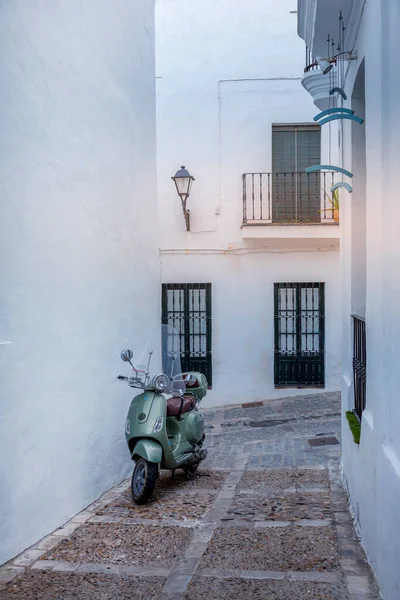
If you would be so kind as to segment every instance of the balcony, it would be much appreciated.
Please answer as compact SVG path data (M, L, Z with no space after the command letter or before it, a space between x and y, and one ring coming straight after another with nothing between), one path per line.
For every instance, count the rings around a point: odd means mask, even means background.
M330 90L336 86L338 82L337 67L335 67L331 73L324 75L319 68L316 69L312 68L305 71L301 82L303 87L311 96L314 103L320 110L324 110L335 107L337 103L337 97L329 94Z
M243 189L243 210L242 237L250 239L264 238L287 241L284 245L291 242L299 244L307 242L309 246L339 248L339 211L334 209L330 201L331 195L330 189L334 182L334 173L328 172L307 173L303 172L286 172L284 173L246 173L242 175Z

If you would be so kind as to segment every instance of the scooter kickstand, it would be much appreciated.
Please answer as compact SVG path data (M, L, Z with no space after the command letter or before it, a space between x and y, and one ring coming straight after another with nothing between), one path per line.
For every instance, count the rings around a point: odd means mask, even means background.
M175 469L173 469L171 473L171 480L174 480L175 478Z
M196 479L196 475L193 473L191 473L189 469L185 469L185 472L186 480L191 481Z

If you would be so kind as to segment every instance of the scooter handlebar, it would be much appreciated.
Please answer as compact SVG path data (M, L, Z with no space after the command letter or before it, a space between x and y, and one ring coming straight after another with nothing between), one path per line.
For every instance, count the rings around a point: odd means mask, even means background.
M129 379L128 377L120 375L118 375L117 378L118 380L123 381L128 381Z

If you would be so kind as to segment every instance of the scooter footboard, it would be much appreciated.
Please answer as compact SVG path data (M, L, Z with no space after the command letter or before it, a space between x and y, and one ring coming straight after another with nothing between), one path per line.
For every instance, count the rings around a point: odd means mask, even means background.
M163 453L161 445L155 441L150 439L140 439L136 444L133 450L132 455L132 459L136 460L140 457L144 458L146 461L160 464L162 460L162 453Z

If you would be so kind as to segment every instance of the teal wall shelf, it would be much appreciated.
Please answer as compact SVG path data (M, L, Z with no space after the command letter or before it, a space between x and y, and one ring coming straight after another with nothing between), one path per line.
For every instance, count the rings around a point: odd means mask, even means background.
M318 171L323 170L327 170L339 172L351 178L354 176L351 172L339 167L330 165L314 165L312 166L305 168L305 172L309 173Z
M352 115L354 114L354 110L349 109L345 108L331 108L323 111L316 115L312 120L317 121L322 118L328 115L333 114L339 113L342 114L342 113Z
M339 183L335 183L330 189L331 192L335 191L337 189L342 187L346 189L349 193L352 193L353 189L351 185L346 182L337 182Z
M345 100L347 99L347 95L342 88L338 87L333 87L329 92L330 95L332 95L336 92L340 94L343 98Z
M328 117L319 122L321 126L331 121L341 119L346 119L354 121L360 124L362 124L364 120L361 118L355 115L347 114L336 114Z

